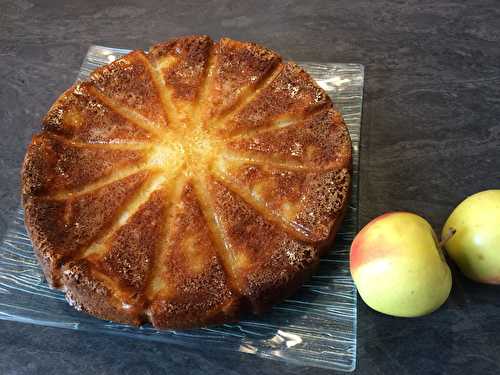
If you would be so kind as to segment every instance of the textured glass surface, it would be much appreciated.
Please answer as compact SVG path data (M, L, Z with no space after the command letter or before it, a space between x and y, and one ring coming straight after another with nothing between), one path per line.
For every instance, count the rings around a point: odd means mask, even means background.
M204 346L215 343L218 349L251 353L263 357L306 365L346 371L353 371L356 361L356 290L348 270L348 250L357 228L358 215L357 210L359 137L364 73L362 65L355 64L317 63L299 62L328 93L342 112L353 140L354 156L354 175L352 200L340 231L330 251L321 261L319 268L312 278L291 298L276 306L268 313L260 317L248 316L238 323L193 330L175 331L160 331L148 326L139 328L98 320L75 310L66 303L62 292L48 288L36 259L24 226L22 209L18 211L0 245L0 319L50 326L97 332L120 334L135 338L189 346ZM110 62L129 51L93 45L89 50L77 79L83 79L96 67Z

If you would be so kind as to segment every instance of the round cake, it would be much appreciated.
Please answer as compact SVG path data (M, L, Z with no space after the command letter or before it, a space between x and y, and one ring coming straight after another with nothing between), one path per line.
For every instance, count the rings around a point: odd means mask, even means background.
M215 43L207 36L187 36L154 45L147 53L138 50L92 72L88 80L78 82L59 97L43 120L43 130L33 137L24 160L22 182L25 222L44 273L51 286L64 290L69 303L78 309L103 319L136 325L149 322L159 328L189 328L238 320L242 313L260 313L294 292L315 268L322 252L331 245L348 203L351 181L351 141L342 117L326 94L303 69L291 62L284 62L277 53L255 44L224 38Z

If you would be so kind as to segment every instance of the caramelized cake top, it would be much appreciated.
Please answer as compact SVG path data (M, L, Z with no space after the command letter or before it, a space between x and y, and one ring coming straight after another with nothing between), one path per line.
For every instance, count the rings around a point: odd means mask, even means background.
M75 84L57 99L44 119L42 132L34 136L25 158L22 174L26 224L47 279L55 287L65 289L68 301L77 308L101 318L134 324L150 322L157 327L193 327L235 320L242 311L260 312L292 293L317 264L321 250L333 239L346 207L350 189L351 167L351 143L345 124L326 93L296 64L283 61L277 53L255 44L224 38L215 43L207 36L187 36L155 45L147 52L135 51L93 72L88 80Z

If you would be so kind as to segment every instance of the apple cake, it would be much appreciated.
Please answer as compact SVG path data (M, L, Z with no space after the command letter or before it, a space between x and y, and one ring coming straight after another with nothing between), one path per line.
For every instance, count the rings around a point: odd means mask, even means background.
M294 292L317 265L322 251L331 244L347 206L351 182L351 140L342 117L327 95L302 68L291 62L284 62L277 53L256 44L224 38L215 43L207 36L187 36L156 44L147 53L137 50L92 72L87 80L77 82L59 97L44 117L42 131L34 136L25 156L22 173L22 191L26 225L45 276L51 286L63 290L69 303L78 309L103 319L136 325L149 322L157 328L189 328L238 320L242 313L260 313Z

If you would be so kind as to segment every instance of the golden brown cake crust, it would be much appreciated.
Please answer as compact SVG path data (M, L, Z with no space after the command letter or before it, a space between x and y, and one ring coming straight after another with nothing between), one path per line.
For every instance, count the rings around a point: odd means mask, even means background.
M150 316L155 326L163 327L176 326L185 327L212 324L230 319L232 314L237 310L238 300L228 284L228 277L220 262L215 243L209 230L200 204L193 185L189 183L182 189L178 207L173 209L172 216L169 227L169 234L165 243L166 249L159 263L162 268L157 270L157 275L164 275L165 287L151 292L151 297L154 301L150 309ZM174 293L174 298L170 297Z
M222 38L215 46L213 54L213 67L210 73L212 85L210 99L210 116L217 117L222 115L236 106L245 93L255 89L262 85L266 78L274 72L281 60L280 56L274 52L250 42L242 42L233 40L226 38Z
M156 45L151 48L149 54L153 66L160 71L166 86L172 89L174 97L182 100L193 101L196 99L198 92L200 86L205 77L205 73L211 48L213 44L212 40L207 36L188 36L190 37L176 38Z
M34 137L28 149L25 161L23 174L24 178L23 193L37 195L52 193L51 194L66 190L73 190L90 184L108 176L117 169L138 165L146 161L146 153L141 150L124 150L86 147L86 145L75 145L49 133L43 133Z
M43 120L43 129L61 136L70 141L95 144L106 143L116 143L148 141L152 138L151 134L127 119L108 106L98 97L94 85L89 82L80 82L67 90L53 105Z
M293 293L314 270L322 253L328 249L340 225L349 200L351 183L351 141L342 117L326 94L306 72L294 63L284 62L277 53L253 43L224 38L216 42L204 35L175 38L151 47L148 53L135 51L93 72L88 80L73 85L56 100L43 120L43 131L34 136L25 157L22 173L22 190L26 225L45 276L52 286L63 289L70 304L76 308L100 318L136 325L149 322L159 328L189 328L235 321L245 312L261 313Z

